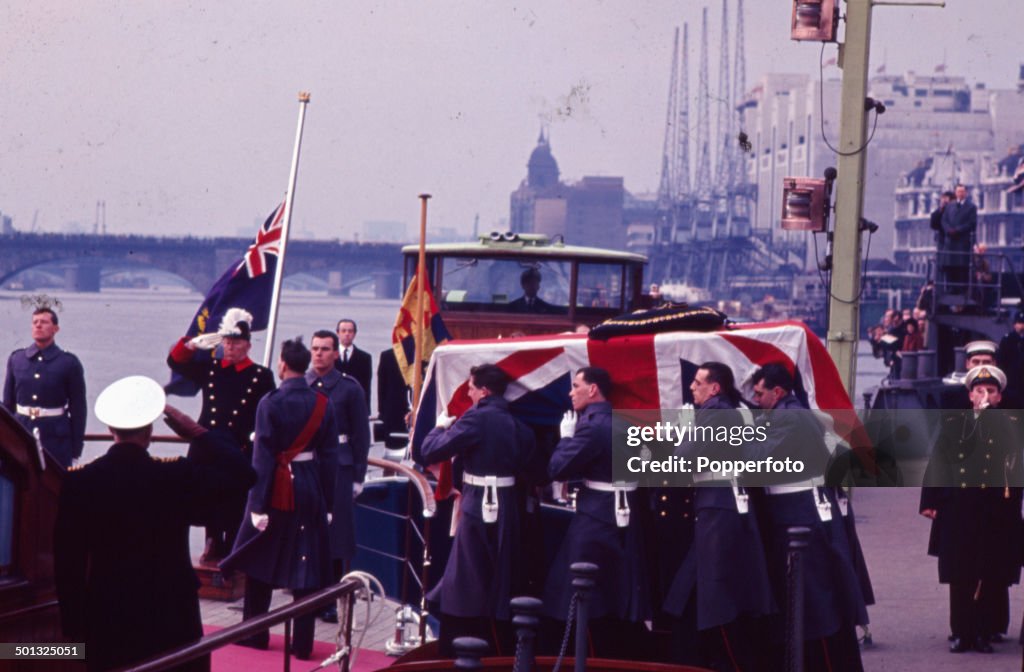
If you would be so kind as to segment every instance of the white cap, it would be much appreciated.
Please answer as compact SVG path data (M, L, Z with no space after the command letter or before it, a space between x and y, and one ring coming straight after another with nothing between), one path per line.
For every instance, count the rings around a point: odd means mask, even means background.
M989 365L982 365L973 368L967 373L964 382L968 389L972 388L976 384L995 384L1001 391L1005 389L1007 381L1006 375L1002 370L995 366Z
M965 354L968 356L981 353L990 353L994 355L998 352L998 346L994 341L986 340L978 340L976 341L971 341L965 345Z
M124 430L138 429L150 425L163 414L166 403L166 396L164 390L156 381L144 376L129 376L114 382L102 391L96 401L94 411L98 419L109 427Z

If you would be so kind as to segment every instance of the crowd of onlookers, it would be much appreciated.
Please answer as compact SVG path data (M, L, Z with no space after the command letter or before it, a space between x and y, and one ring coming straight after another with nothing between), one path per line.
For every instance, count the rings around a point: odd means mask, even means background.
M893 377L898 377L901 352L912 352L925 349L929 324L929 312L920 305L912 309L908 308L902 310L886 309L879 323L868 328L868 335L874 357L882 359L887 367L891 370ZM922 296L930 289L926 286L922 291Z

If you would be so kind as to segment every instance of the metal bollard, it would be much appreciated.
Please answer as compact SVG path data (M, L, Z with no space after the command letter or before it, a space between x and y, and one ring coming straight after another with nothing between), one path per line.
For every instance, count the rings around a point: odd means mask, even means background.
M486 641L472 637L458 637L453 642L453 647L456 653L454 665L455 669L474 671L483 670L482 657L489 649L489 645Z
M516 634L515 671L520 672L529 672L534 669L535 663L535 642L539 624L539 617L542 607L542 601L532 597L525 596L513 598L510 603L513 616L512 622L516 627Z
M804 549L808 546L811 530L806 527L791 527L787 529L788 538L787 553L787 595L785 653L785 672L803 672L803 636L804 584L802 554Z
M588 609L589 595L596 583L596 579L599 569L595 563L579 562L570 565L570 571L573 576L572 585L578 595L575 658L575 672L585 672L586 668L588 633Z

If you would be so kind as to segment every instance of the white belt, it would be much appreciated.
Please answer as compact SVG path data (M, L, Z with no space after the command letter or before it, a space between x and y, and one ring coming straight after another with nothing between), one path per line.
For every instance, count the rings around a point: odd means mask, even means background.
M515 486L515 477L511 476L500 477L496 476L478 476L464 471L463 483L484 488L482 504L482 518L485 523L493 523L497 521L499 504L497 489Z
M693 474L693 481L696 483L701 483L717 481L723 483L723 486L730 483L730 477L727 477L724 472L700 471Z
M808 481L803 481L797 484L774 486L766 486L765 491L771 495L780 495L796 493L814 490L817 487L821 487L824 482Z
M31 418L48 417L56 417L64 415L66 411L65 407L54 408L28 407L17 404L16 409L17 413Z
M620 481L611 483L598 481L584 480L584 485L593 490L601 492L609 492L614 493L615 517L617 526L621 528L627 527L629 523L631 513L626 494L636 490L638 486L638 482L628 482Z
M344 434L340 434L339 437L339 443L342 444L347 444L349 440L349 439L348 435Z
M626 482L622 481L616 482L605 482L588 480L584 480L584 485L589 488L597 491L606 492L615 492L619 491L630 492L635 491L638 487L638 482Z
M482 487L494 486L495 487L510 487L515 485L515 476L509 476L502 477L496 476L477 476L464 471L463 478L463 482L472 485Z
M297 462L312 461L314 458L314 453L311 451L305 451L299 453L292 458L291 462Z

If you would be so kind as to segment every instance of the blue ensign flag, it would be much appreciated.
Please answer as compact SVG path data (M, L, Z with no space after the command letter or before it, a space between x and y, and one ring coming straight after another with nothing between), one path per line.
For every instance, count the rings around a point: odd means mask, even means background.
M260 228L253 244L237 259L211 287L193 318L185 334L188 338L216 331L226 311L231 308L242 308L253 315L252 332L266 330L269 320L274 280L279 258L284 207L282 202L270 215ZM172 372L170 381L165 387L166 393L182 396L194 396L199 390L197 386L186 378ZM212 357L212 351L196 350L195 358Z

